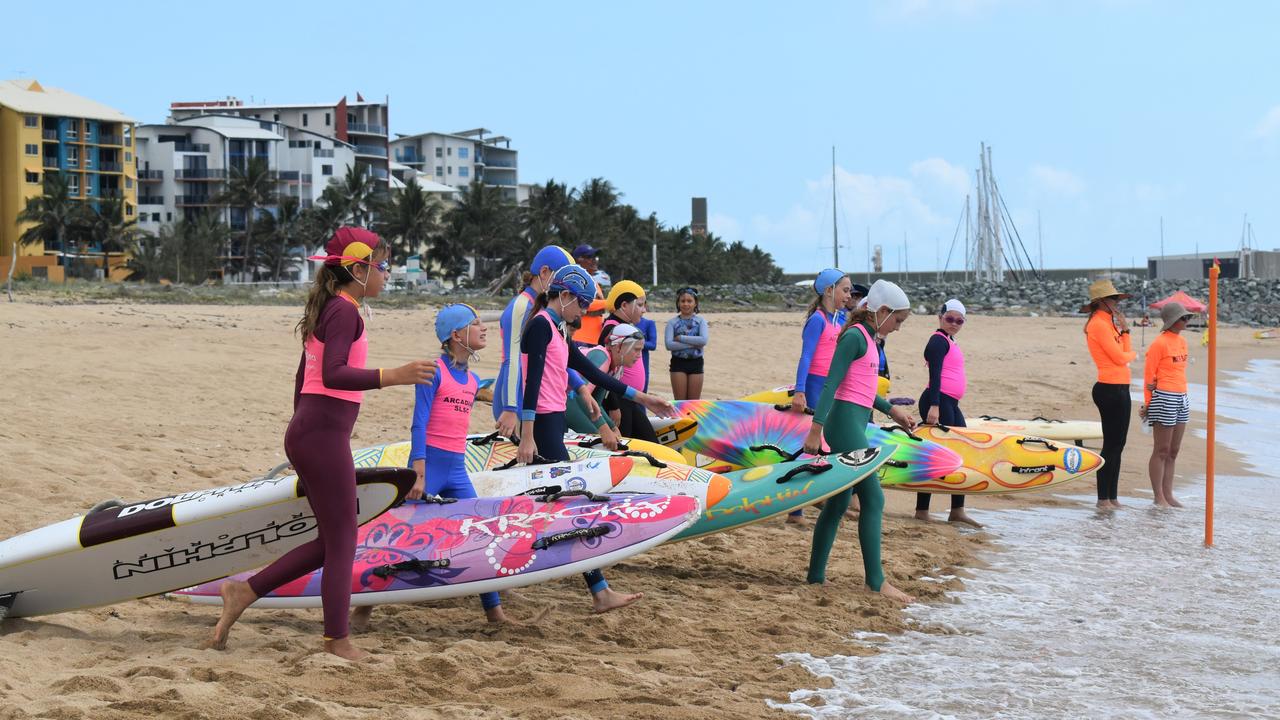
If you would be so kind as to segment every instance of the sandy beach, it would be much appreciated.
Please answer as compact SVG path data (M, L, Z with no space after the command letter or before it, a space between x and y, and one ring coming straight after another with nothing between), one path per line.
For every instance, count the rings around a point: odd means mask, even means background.
M663 547L614 567L608 576L616 589L647 593L635 607L595 617L578 578L506 592L506 610L521 625L497 627L486 624L477 599L381 608L357 643L377 655L372 662L353 666L320 652L319 611L249 611L235 629L227 652L200 649L217 611L157 598L67 614L6 621L0 634L9 669L0 677L0 718L362 718L389 717L651 718L780 717L764 701L823 682L776 659L779 652L861 655L875 650L849 639L856 630L891 632L904 627L899 607L865 590L853 523L842 526L824 588L803 584L811 533L776 521L696 541ZM245 481L284 461L282 437L288 421L300 345L292 333L301 308L117 304L57 305L28 302L0 305L0 361L4 363L0 466L0 537L7 537L82 513L103 498L134 500ZM962 405L967 414L1096 420L1090 393L1095 371L1085 349L1082 318L973 316L958 339L966 351L970 390ZM704 398L729 398L791 382L799 349L800 313L708 314L711 331ZM918 580L942 572L960 576L990 541L985 533L911 520L915 494L889 491L883 548L890 581L926 602L942 600L948 586ZM370 324L370 366L388 366L438 354L431 328L434 310L380 310L375 306ZM410 388L368 393L351 445L358 447L406 439L412 403ZM937 319L916 315L887 343L895 395L917 397L926 379L921 353ZM1121 478L1121 501L1139 507L1151 503L1145 468L1152 441L1133 422ZM1256 341L1248 328L1221 331L1220 368L1240 367L1251 357L1280 357L1280 341ZM983 509L1050 504L1092 513L1092 504L1042 493L970 498L971 514L981 522L999 522ZM1205 419L1196 407L1178 467L1182 479L1203 473L1205 444L1192 434ZM1189 336L1192 382L1204 382L1207 362L1197 331ZM495 322L476 371L491 376L500 360ZM669 396L666 351L653 353L654 389ZM490 430L489 406L477 406L472 430ZM1243 472L1234 458L1219 452L1219 472ZM1064 489L1069 494L1092 493L1092 477ZM1199 516L1170 514L1197 533ZM944 517L947 502L934 500L935 517ZM1147 345L1159 330L1145 329ZM669 315L653 313L660 327Z

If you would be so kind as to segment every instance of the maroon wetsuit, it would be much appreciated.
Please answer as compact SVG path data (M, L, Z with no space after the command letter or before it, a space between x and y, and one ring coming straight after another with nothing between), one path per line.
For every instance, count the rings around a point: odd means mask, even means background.
M355 470L349 442L360 407L358 391L380 388L379 370L363 368L365 342L364 325L354 301L344 296L331 298L321 312L320 319L302 354L296 379L293 416L285 435L285 450L304 487L317 522L319 537L287 553L247 581L259 598L288 582L323 566L322 593L325 639L339 639L348 636L351 577L357 531Z

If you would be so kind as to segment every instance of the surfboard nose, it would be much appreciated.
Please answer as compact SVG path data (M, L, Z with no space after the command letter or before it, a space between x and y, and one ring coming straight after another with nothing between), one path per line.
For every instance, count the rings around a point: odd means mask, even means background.
M732 488L732 481L726 476L716 473L712 477L708 483L706 505L707 508L713 507L726 497Z
M629 475L634 466L634 460L630 457L623 457L613 456L608 458L611 483L611 486L616 486Z

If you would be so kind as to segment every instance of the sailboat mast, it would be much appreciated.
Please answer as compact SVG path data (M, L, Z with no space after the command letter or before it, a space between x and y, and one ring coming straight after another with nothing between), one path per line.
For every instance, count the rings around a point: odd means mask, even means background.
M832 191L833 213L833 258L834 262L833 267L839 268L839 257L838 230L836 205L837 201L836 186L836 149L833 144L832 151Z

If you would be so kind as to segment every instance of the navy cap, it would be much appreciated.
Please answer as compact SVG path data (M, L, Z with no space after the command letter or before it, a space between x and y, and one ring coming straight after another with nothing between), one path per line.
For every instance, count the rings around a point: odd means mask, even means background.
M599 254L599 250L589 244L584 243L576 247L573 253L574 258L583 257L594 257Z

